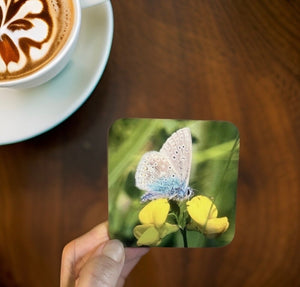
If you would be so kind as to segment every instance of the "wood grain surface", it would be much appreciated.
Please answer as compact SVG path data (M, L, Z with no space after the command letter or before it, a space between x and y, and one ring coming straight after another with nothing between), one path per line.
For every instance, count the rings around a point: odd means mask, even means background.
M142 117L221 120L231 121L239 128L241 140L240 164L237 197L236 233L232 243L225 247L214 249L152 249L140 262L128 278L125 286L299 286L300 241L299 224L300 181L299 177L300 157L299 151L300 133L300 88L299 84L300 66L300 1L202 1L142 0L138 1L112 0L115 24L112 50L106 69L100 82L87 102L73 115L59 126L45 134L24 142L0 147L0 286L45 287L59 286L59 276L61 252L65 244L107 218L107 156L106 151L107 129L115 119L122 117Z

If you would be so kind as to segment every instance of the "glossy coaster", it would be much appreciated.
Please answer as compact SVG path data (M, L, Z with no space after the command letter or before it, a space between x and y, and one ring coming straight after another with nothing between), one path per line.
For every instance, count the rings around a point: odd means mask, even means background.
M235 228L235 208L239 153L239 131L232 123L221 121L208 121L153 119L118 119L111 127L109 131L108 148L108 182L109 204L109 229L110 237L121 240L125 246L194 247L216 247L223 246L231 242L234 236Z

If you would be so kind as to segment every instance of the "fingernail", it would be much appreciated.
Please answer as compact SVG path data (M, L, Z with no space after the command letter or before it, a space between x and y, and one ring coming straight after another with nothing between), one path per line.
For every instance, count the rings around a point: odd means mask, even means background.
M103 254L108 257L117 262L119 262L123 259L124 255L124 248L122 243L118 240L111 240L107 242L102 251Z

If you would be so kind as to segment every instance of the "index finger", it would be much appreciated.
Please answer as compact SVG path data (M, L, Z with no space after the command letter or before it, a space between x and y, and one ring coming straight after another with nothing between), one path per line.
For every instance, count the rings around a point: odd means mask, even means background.
M73 287L78 276L79 271L84 264L96 248L104 243L109 240L108 229L108 221L100 224L95 227L88 232L81 236L75 239L66 245L63 251L62 257L61 270L61 287Z

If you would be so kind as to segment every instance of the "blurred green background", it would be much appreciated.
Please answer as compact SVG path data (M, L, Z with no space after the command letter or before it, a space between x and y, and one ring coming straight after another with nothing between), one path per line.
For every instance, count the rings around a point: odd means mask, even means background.
M139 224L138 214L145 204L140 203L140 198L143 192L135 187L135 174L136 168L143 154L152 150L159 151L163 144L172 133L183 127L189 127L191 131L193 147L192 163L189 186L193 188L195 195L205 195L212 199L218 210L218 217L227 216L230 224L228 230L216 239L208 239L201 233L194 231L187 231L187 239L190 247L214 247L223 246L231 242L234 236L235 226L235 212L239 149L239 134L237 129L232 123L221 121L204 121L153 119L121 119L114 122L109 131L108 148L108 175L109 209L109 231L111 238L118 238L127 246L136 246L136 240L133 235L132 231L135 226ZM166 246L183 247L183 242L181 232L179 231L164 238L159 246Z

